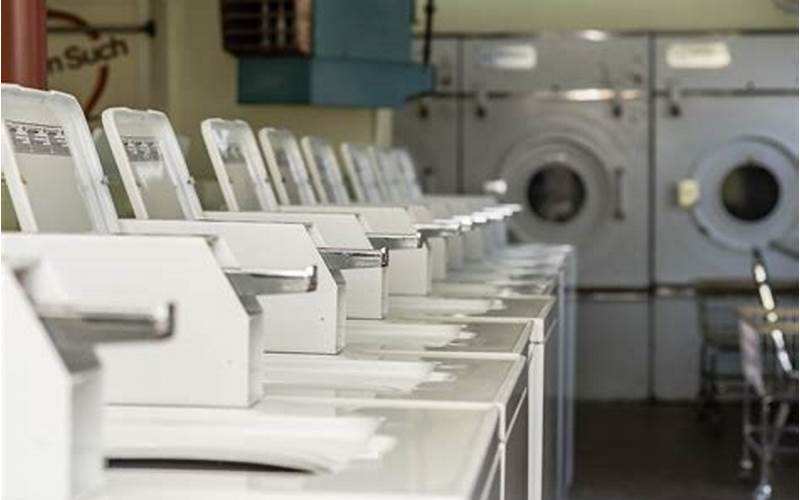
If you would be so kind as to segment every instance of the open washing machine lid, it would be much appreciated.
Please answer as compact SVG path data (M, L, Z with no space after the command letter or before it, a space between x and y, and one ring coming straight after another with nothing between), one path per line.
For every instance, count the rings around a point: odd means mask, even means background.
M241 120L228 120L217 118L203 120L201 127L203 138L228 208L232 211L248 211L277 210L278 204L271 181L254 134L249 124Z
M136 217L142 219L185 219L194 220L202 217L203 210L194 186L195 180L190 174L177 137L167 116L163 112L152 110L140 110L118 107L106 109L102 114L103 128Z
M341 204L350 204L351 200L346 188L339 163L332 145L327 141L318 137L306 136L301 139L301 145L306 156L306 164L320 194L325 193L328 203Z
M385 197L379 181L374 160L370 151L369 146L351 143L342 143L340 147L346 173L356 199L356 201L364 203L384 203Z
M21 229L27 232L115 232L118 228L117 216L102 168L80 105L73 96L60 92L31 89L11 84L2 84L3 127L2 134L2 170Z
M736 139L712 150L695 165L690 178L682 180L677 186L678 204L690 210L693 219L699 229L717 243L733 249L748 251L755 247L765 247L793 237L796 241L798 218L798 194L795 188L798 184L797 158L791 151L775 141L764 137L750 136Z
M275 181L274 185L277 196L282 205L318 205L318 199L307 170L296 138L290 130L265 127L258 131L258 136L271 176Z

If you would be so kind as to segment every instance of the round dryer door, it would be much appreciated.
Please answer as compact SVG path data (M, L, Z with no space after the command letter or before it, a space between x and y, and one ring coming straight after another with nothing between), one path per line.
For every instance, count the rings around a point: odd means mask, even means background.
M796 239L797 229L798 198L797 189L798 182L797 159L790 150L769 139L758 137L745 137L730 142L712 151L696 164L691 178L681 182L678 187L678 202L690 209L694 220L701 230L719 244L735 249L748 250L773 244L778 244L787 239Z
M523 205L527 209L513 218L509 226L515 236L524 241L563 241L576 243L588 238L601 228L604 219L625 217L621 186L623 172L606 152L575 135L556 133L545 133L517 148L503 162L501 176L507 186L505 199Z

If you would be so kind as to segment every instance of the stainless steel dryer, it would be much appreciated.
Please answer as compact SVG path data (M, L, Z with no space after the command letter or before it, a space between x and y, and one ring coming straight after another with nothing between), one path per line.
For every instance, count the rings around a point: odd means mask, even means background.
M655 279L659 285L680 285L704 278L749 278L750 252L755 247L765 248L770 274L776 279L797 277L797 260L785 253L797 253L798 201L798 81L798 40L796 35L753 35L656 38L656 84L657 88L655 132Z
M434 92L412 100L403 107L394 112L393 135L393 143L407 148L413 153L418 170L417 174L425 191L431 193L453 193L460 192L459 152L460 136L460 110L459 95L461 91L461 40L457 38L436 38L432 40L431 63L435 69ZM423 42L416 39L412 44L412 57L416 63L422 61Z
M518 240L575 244L579 253L579 287L648 288L648 121L647 116L648 42L646 37L615 37L603 33L591 32L554 36L495 39L470 39L464 41L463 86L471 98L464 106L463 173L466 192L480 192L486 179L502 178L508 188L503 200L522 204L528 209L514 218L509 227Z
M578 360L577 397L581 399L644 399L648 393L649 266L648 183L648 38L640 36L617 37L595 31L575 34L540 36L434 38L432 62L437 66L438 84L433 95L412 102L395 114L394 142L408 146L420 164L429 166L436 190L481 192L485 180L505 177L509 189L506 198L523 204L529 210L512 224L518 239L546 242L567 242L579 245L579 287L599 289L581 296L579 325L578 352L587 353ZM414 46L418 58L422 46Z
M577 398L583 399L644 399L648 396L649 260L648 179L648 39L643 36L616 36L598 31L557 35L464 40L463 52L463 180L467 192L480 192L486 179L504 179L507 190L503 200L523 204L527 209L510 223L511 232L521 241L570 242L578 248L580 302L578 326Z
M721 35L656 36L654 52L656 98L654 110L655 189L653 203L655 214L654 276L657 287L654 304L654 394L660 399L693 399L698 393L700 346L697 307L691 288L695 279L750 279L751 249L763 247L771 277L777 280L798 280L797 248L798 228L798 51L796 34Z

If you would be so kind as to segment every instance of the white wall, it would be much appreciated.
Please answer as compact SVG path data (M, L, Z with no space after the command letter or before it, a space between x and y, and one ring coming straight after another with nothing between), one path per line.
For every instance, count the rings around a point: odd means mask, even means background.
M521 32L588 29L592 28L612 30L708 30L797 28L797 15L784 12L771 0L436 0L435 31L474 32ZM423 0L417 1L418 19L422 19Z
M300 134L316 134L334 141L376 141L391 136L386 130L390 122L386 113L365 109L288 105L239 105L236 100L236 59L222 50L218 0L155 0L155 11L162 37L154 48L165 59L156 65L162 82L155 87L161 87L165 106L178 130L190 136L193 144L189 156L190 164L196 176L209 177L213 175L201 143L199 124L205 118L214 116L246 119L256 128L267 125L286 127Z
M391 137L391 113L385 110L285 105L238 105L236 97L236 59L222 49L219 0L48 0L48 7L77 15L91 24L140 24L151 18L156 22L156 38L140 34L102 34L96 41L84 34L52 34L48 37L49 59L61 58L61 65L53 63L54 71L49 74L49 87L73 94L85 104L97 79L100 66L108 66L110 76L104 92L91 117L93 126L99 125L99 113L110 105L158 109L168 112L177 131L190 137L189 165L198 182L201 197L207 206L217 208L222 201L201 139L199 123L207 117L243 118L258 128L266 125L287 127L299 134L321 135L335 142L348 141L388 143ZM64 52L73 45L84 51L108 43L112 36L126 43L126 52L106 62L69 69ZM124 198L122 191L116 190L115 199ZM65 25L69 23L50 20L52 24Z

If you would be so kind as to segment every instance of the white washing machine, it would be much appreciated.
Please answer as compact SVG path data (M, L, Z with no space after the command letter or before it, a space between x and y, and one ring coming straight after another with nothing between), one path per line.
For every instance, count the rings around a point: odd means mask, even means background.
M658 288L654 300L654 394L660 399L689 399L697 396L700 341L696 303L691 290L695 279L750 279L751 251L755 246L763 249L772 279L797 281L798 272L797 251L798 225L798 40L796 34L740 34L736 35L656 36L654 50L655 79L654 130L655 188L653 202L655 214L654 277Z
M794 34L686 37L657 37L655 70L658 93L655 106L655 278L658 285L684 285L701 278L750 278L751 249L763 247L771 276L776 279L797 279L797 259L788 254L797 253L798 201L798 81L798 37Z

